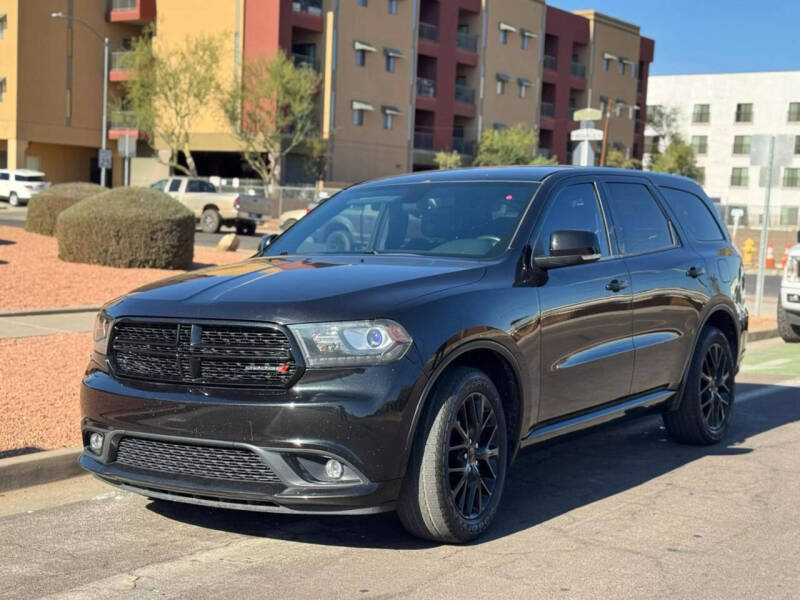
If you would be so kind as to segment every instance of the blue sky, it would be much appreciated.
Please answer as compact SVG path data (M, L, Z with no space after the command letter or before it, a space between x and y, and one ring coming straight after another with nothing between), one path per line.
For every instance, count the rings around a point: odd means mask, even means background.
M761 0L757 2L738 0L548 0L549 4L564 10L571 10L591 8L614 17L640 25L642 35L656 39L655 58L650 74L667 74L794 70L800 70L800 0Z

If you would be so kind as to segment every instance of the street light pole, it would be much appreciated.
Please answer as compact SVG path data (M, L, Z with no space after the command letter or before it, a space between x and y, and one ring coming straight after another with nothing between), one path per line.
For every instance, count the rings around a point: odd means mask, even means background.
M102 114L101 135L102 133L101 146L101 155L105 156L107 148L107 116L108 94L109 54L109 38L101 36L94 28L84 21L60 11L51 13L51 18L61 18L81 24L97 37L103 44L104 50L103 87ZM105 187L106 183L106 169L104 161L100 161L100 185Z

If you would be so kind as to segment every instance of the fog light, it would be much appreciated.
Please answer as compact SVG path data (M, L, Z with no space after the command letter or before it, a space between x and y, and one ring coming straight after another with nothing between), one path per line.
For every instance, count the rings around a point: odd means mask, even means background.
M326 475L332 479L338 479L342 477L343 471L343 466L338 460L330 459L326 462L325 467Z
M94 453L99 455L102 451L104 438L103 434L94 432L90 434L89 442L90 450Z

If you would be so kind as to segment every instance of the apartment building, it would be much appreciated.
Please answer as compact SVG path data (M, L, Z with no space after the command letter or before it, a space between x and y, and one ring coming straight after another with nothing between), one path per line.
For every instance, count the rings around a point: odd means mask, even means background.
M641 36L637 26L593 11L564 12L539 0L220 0L206 3L184 0L0 0L0 164L41 167L53 181L97 178L96 157L100 139L102 43L77 22L85 21L111 42L112 62L109 77L112 97L117 99L109 119L109 142L127 134L141 137L132 173L133 183L148 183L167 171L145 144L125 101L122 84L129 76L121 61L132 37L151 23L156 46L168 50L191 34L214 34L224 41L219 67L221 84L233 82L247 61L282 52L321 74L317 120L330 149L326 178L332 185L435 167L435 152L456 149L470 163L483 130L526 124L539 132L539 151L570 163L572 111L588 106L611 108L609 143L629 156L639 157L642 152L648 67L653 57L653 41ZM228 177L251 176L219 107L212 102L195 117L190 145L200 174ZM286 157L282 172L285 183L308 183L312 179L302 152ZM118 185L122 168L115 154L113 181ZM51 19L49 14L61 10L75 20Z
M791 135L790 161L774 175L771 197L770 225L798 228L800 212L800 71L785 72L766 72L655 76L650 78L648 102L651 110L678 109L677 132L694 148L698 164L702 168L704 189L723 207L722 211L729 224L733 224L731 208L740 208L745 211L739 225L759 226L762 218L766 176L763 167L750 165L750 147L754 135ZM659 139L655 130L647 128L645 164L651 160L653 149L663 150L664 140Z

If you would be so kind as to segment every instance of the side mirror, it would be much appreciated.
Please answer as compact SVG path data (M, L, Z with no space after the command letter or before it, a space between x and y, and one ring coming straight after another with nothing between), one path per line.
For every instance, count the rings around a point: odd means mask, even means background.
M262 237L259 243L257 254L259 256L263 255L266 250L274 241L278 236L278 234L269 234Z
M601 257L599 240L594 232L579 230L559 230L552 233L550 239L550 253L546 256L534 256L533 261L535 265L543 269L548 269L586 263L596 261Z

